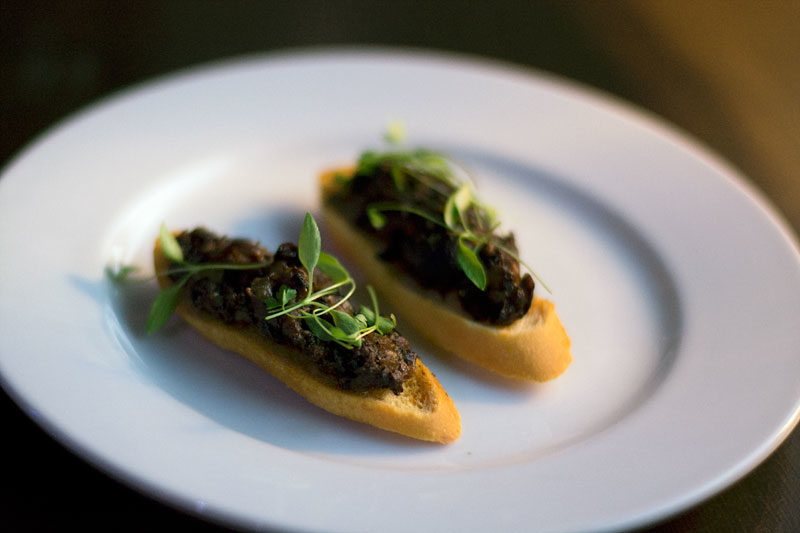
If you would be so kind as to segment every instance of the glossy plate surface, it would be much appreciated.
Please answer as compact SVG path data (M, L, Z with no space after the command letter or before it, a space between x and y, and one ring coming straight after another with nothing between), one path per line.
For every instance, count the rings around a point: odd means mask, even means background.
M796 424L800 402L800 261L796 241L770 207L733 170L700 147L645 114L565 82L503 65L458 57L405 52L337 50L258 57L196 69L118 94L54 127L7 167L0 182L0 366L4 388L54 437L113 476L181 509L241 527L323 531L434 529L482 531L605 529L638 525L674 513L734 482L769 454ZM409 144L448 151L470 169L485 200L499 207L506 227L515 231L522 254L552 290L552 298L572 339L574 363L558 381L531 386L496 378L432 350L412 331L401 328L453 398L462 415L463 436L449 447L420 443L334 417L310 405L246 361L207 344L176 319L156 337L143 335L145 315L157 289L152 281L115 286L103 276L107 265L134 264L150 275L149 253L162 220L174 229L202 224L220 232L257 239L270 248L297 237L305 210L317 211L316 175L328 167L351 163L364 148L381 148L381 133L393 118L406 123ZM404 507L387 520L386 508Z

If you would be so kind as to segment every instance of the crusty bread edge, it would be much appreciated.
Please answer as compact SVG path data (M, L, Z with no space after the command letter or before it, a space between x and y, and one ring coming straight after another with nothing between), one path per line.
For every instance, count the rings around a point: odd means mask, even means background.
M327 231L339 251L360 269L366 278L392 307L405 324L409 324L429 341L440 348L504 376L533 381L548 381L561 375L571 363L570 340L555 310L553 302L535 297L528 314L511 325L500 327L481 324L444 305L440 297L426 292L391 265L380 260L377 255L377 245L372 238L352 226L328 204L327 199L336 188L336 175L350 175L352 169L338 169L323 173L320 177L322 196L322 211Z
M314 372L294 349L271 342L252 330L230 326L197 311L184 296L178 305L177 312L190 325L208 340L220 347L245 357L279 380L314 404L334 414L417 439L442 443L450 443L457 439L461 432L460 416L452 400L430 370L418 358L413 375L404 383L403 393L397 395L387 389L364 392L344 391ZM165 273L168 263L158 240L154 249L155 273ZM166 275L158 275L159 284L163 289L172 283Z

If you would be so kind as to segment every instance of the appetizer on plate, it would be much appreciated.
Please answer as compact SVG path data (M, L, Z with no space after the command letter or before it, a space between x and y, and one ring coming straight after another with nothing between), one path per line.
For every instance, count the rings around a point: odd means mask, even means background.
M463 171L443 155L425 150L362 153L357 166L327 171L320 178L323 212L328 229L338 249L357 266L403 319L438 347L505 376L537 381L550 380L562 374L571 362L570 341L552 303L534 295L535 282L531 271L524 273L513 233L500 234L496 212L477 197L474 186Z
M377 299L370 288L371 305L355 308L351 300L356 282L336 258L320 250L320 234L313 217L307 213L298 244L284 243L272 254L256 242L219 236L201 228L172 234L163 227L154 249L155 269L161 289L148 318L148 332L154 332L166 322L174 310L209 341L249 359L313 403L329 412L414 438L445 443L457 440L461 430L460 416L447 393L396 329L394 317L380 316Z

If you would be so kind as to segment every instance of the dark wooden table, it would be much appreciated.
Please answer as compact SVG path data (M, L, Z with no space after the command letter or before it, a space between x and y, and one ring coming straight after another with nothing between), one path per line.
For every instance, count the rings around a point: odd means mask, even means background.
M258 2L35 2L7 0L0 5L0 158L3 164L46 127L101 96L155 76L214 59L297 46L336 44L386 44L451 50L501 59L563 75L616 95L671 121L738 167L774 203L796 232L800 227L800 2L781 1L491 2L362 1ZM218 525L206 523L137 493L83 462L54 441L3 395L0 401L4 426L3 482L5 495L0 501L0 531L104 530L185 529L195 531L225 531ZM795 430L765 462L731 488L667 521L649 528L653 531L800 531L800 431Z

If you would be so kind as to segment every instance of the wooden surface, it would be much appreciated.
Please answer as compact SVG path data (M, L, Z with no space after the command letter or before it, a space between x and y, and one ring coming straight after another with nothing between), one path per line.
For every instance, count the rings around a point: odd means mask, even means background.
M800 228L800 1L485 2L454 2L158 2L6 2L0 6L0 160L3 164L47 126L114 90L187 66L240 54L300 46L334 44L374 44L405 45L463 52L501 59L562 75L615 95L666 119L721 155L744 174L774 204L796 233ZM64 450L4 396L0 402L5 429L3 471L6 496L0 502L0 531L60 530L72 525L80 530L190 528L195 531L225 531L220 526L203 522L132 491ZM770 458L734 486L649 531L800 531L800 432L795 430Z

